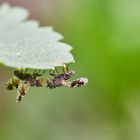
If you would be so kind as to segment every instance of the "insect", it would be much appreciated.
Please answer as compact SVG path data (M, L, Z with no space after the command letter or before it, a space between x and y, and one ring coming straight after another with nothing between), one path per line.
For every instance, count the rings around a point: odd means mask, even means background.
M26 84L24 83L20 83L18 89L17 97L16 100L18 104L27 93L29 90L31 86L31 84L30 83Z
M68 87L72 88L85 86L88 82L88 79L86 78L81 78L71 81L69 81L70 78L74 76L75 72L74 71L70 71L62 74L60 74L56 76L53 77L55 78L46 81L47 83L47 87L51 88L50 89L62 86Z
M79 78L75 80L70 80L75 74L75 72L73 71L69 71L67 66L65 64L62 68L63 73L62 71L61 75L58 70L55 67L55 70L50 70L49 76L50 74L52 77L53 78L49 78L45 76L42 75L45 73L45 69L41 74L40 71L42 70L35 70L31 73L27 72L28 69L24 70L26 71L20 70L15 70L14 73L15 76L8 81L5 85L8 90L18 89L17 98L16 96L16 101L19 103L26 94L27 96L27 94L31 87L41 87L45 86L51 89L64 86L65 87L67 87L72 88L85 86L88 82L88 79L86 78Z
M63 82L67 81L68 80L72 77L74 76L75 72L73 71L68 71L68 72L56 75L52 75L54 76L53 79L49 79L45 82L47 82L47 87L51 88L50 89L58 87L63 86Z
M88 79L83 77L80 78L72 81L71 80L68 87L74 88L79 87L85 86L88 82Z
M26 69L24 73L21 69L21 71L14 71L15 76L19 78L21 81L22 79L22 83L19 84L17 98L17 102L20 102L25 95L26 95L29 90L31 86L41 87L43 86L42 81L42 79L35 79L40 76L41 76L45 73L45 69L42 74L38 73L40 72L40 69L37 73L35 69L34 72L31 74L26 72L28 71Z
M36 79L36 77L41 76L45 73L45 69L41 75L40 73L40 69L37 73L35 69L34 72L31 74L26 72L29 70L27 68L24 73L23 70L18 70L14 71L14 75L21 80L27 80L32 79Z
M44 78L35 79L35 80L31 82L30 80L25 82L22 81L19 85L18 88L18 92L16 100L18 104L26 94L27 96L27 94L29 90L32 86L39 87L43 87L41 86L45 85L46 81L48 78L46 77L42 77ZM33 83L34 81L34 85Z
M11 90L18 89L17 100L17 102L20 102L25 95L26 95L29 90L31 86L40 87L42 87L43 86L44 78L41 78L37 79L37 77L41 76L45 73L45 69L40 75L40 69L37 73L35 69L33 72L34 73L27 73L27 68L25 71L21 70L18 70L14 71L14 75L16 75L12 78L7 82L6 81L5 87L7 90ZM45 79L46 81L46 78Z
M5 88L8 90L12 90L17 89L19 84L20 84L21 80L15 77L11 78L8 82L5 83Z
M28 70L27 68L24 73L23 70L18 70L14 71L14 75L18 78L23 81L25 81L25 83L30 83L32 87L33 86L37 86L37 87L41 86L41 83L37 80L36 79L36 78L41 76L45 73L45 69L41 75L40 73L40 69L37 73L35 69L34 71L31 75L31 73L27 73L27 69Z

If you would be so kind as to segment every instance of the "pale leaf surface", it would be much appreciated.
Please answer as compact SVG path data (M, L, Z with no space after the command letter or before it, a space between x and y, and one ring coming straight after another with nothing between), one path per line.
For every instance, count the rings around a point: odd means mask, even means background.
M57 66L61 66L66 63L70 63L74 62L74 58L70 52L73 48L71 46L65 43L59 41L63 39L62 35L54 31L52 27L39 27L39 23L37 21L33 20L26 20L28 17L28 13L29 13L26 9L18 7L10 7L7 3L0 6L0 58L0 62L8 66L14 67L17 68L25 68L46 69L53 69Z

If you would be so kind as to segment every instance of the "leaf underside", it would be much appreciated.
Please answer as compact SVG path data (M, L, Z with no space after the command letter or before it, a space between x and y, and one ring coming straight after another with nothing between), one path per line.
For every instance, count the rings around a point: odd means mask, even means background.
M37 21L33 20L25 20L27 19L29 14L27 10L23 8L19 7L10 7L9 4L5 3L0 6L0 62L5 64L5 65L17 68L25 68L46 69L53 69L57 66L61 66L64 64L69 63L73 63L74 59L71 53L69 52L73 49L72 48L71 46L65 43L59 41L63 39L62 35L54 31L53 31L52 27L39 27L39 23Z

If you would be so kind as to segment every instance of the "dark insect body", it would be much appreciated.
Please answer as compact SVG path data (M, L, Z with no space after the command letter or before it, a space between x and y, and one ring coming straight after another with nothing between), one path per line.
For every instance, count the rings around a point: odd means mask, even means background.
M54 78L49 80L47 80L47 87L52 88L50 89L58 87L63 86L63 83L68 80L72 77L74 76L75 72L74 71L70 71L70 72L65 73L57 75L58 76L54 76Z
M24 73L21 69L21 72L20 70L16 70L15 72L14 70L14 75L21 80L25 80L36 79L37 76L43 76L41 74L37 73L32 72L34 73L33 74L27 73L26 74L26 70Z
M28 71L26 69L24 73L23 70L16 70L15 72L14 70L14 75L18 78L23 81L26 81L23 83L27 84L25 83L30 83L31 85L32 86L41 87L42 85L39 80L35 79L38 77L42 76L45 72L45 69L42 74L38 73L41 71L39 69L39 72L35 72L36 70L31 74L26 72Z
M81 78L71 81L68 80L73 77L75 73L74 71L70 71L62 74L60 74L56 76L55 75L53 79L47 80L47 87L49 87L51 89L58 87L64 86L66 87L73 88L85 86L88 82L88 79L86 78Z
M71 81L70 87L72 88L85 86L88 82L88 79L86 78L81 78L77 79L73 81Z

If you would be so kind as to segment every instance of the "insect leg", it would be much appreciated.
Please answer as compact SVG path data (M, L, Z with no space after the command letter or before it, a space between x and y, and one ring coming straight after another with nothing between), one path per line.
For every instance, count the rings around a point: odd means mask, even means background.
M35 74L37 70L35 69L33 72L33 74Z
M59 74L59 72L57 68L55 66L55 71L57 74L58 76Z
M19 72L23 73L23 69L20 69Z
M43 70L42 74L40 75L44 75L46 71L47 70Z
M49 73L50 75L55 77L56 75L55 74L55 70L50 70Z
M37 74L39 75L41 70L38 70Z
M69 64L66 64L67 71L69 71Z
M65 64L64 63L62 67L63 73L67 73L69 70L67 65Z
M28 70L28 68L26 68L24 73L26 74Z

